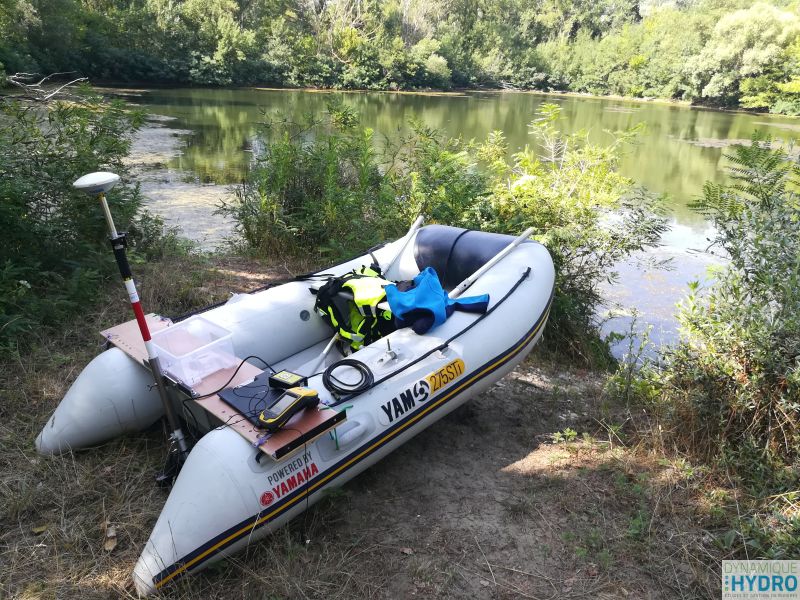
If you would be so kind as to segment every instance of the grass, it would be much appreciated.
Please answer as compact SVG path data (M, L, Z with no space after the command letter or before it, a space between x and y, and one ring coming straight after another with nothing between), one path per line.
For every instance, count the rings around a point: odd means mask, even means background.
M32 445L37 432L84 365L100 350L99 330L130 318L130 309L118 282L107 283L108 294L98 300L96 310L64 325L58 334L41 334L31 341L31 348L16 359L6 359L0 366L0 388L3 392L0 426L0 549L0 589L10 595L24 597L63 597L67 591L90 597L92 588L112 583L128 570L117 566L121 557L133 561L139 544L147 537L165 497L153 484L153 476L164 458L163 439L159 428L134 436L127 436L104 445L101 453L92 451L52 458L37 455ZM143 306L170 315L225 298L236 277L219 267L200 254L162 259L157 265L136 265ZM118 546L111 555L103 550L102 524L107 518L118 530ZM79 565L72 562L76 556L83 557Z
M0 598L85 598L136 597L129 574L165 502L167 493L153 483L165 457L164 438L160 424L140 434L124 436L96 448L55 457L38 456L33 446L34 437L82 368L101 349L100 330L131 318L125 296L116 281L109 281L107 296L98 299L96 310L65 324L57 335L37 336L23 355L0 363L0 387L3 391L0 430ZM327 529L338 522L329 506L341 509L345 496L340 493L255 548L211 566L202 577L186 579L167 591L167 597L290 597L298 594L298 582L302 582L303 594L331 598L370 597L379 586L384 574L348 574L370 549L355 538L323 543ZM265 267L252 260L226 256L189 255L165 258L156 264L134 266L144 309L170 316L226 299L231 291L252 289L272 280L286 278L309 265L280 265ZM110 552L104 548L106 522L116 529L117 545Z
M536 357L484 394L448 416L272 536L166 590L167 598L275 598L518 597L541 598L615 597L625 590L639 597L716 597L715 565L721 550L706 544L693 519L715 501L704 493L706 475L688 464L651 455L627 441L622 428L598 423L624 423L623 409L603 401L599 377ZM66 325L58 335L37 338L23 358L2 364L0 419L0 596L29 599L134 597L130 573L167 497L152 481L164 458L163 432L158 427L79 452L56 457L39 457L32 447L36 434L79 371L100 348L97 331L129 318L129 308L115 280L94 312ZM292 269L288 265L266 268L236 257L194 257L136 266L145 308L170 315L226 298L231 289L251 289ZM111 551L104 549L106 522L116 529L118 543Z
M639 576L627 578L649 581L649 587L660 590L654 597L717 597L719 593L719 565L725 555L705 528L710 524L709 517L720 508L711 498L724 499L728 496L713 487L717 484L707 469L690 464L684 457L672 456L665 449L654 453L644 423L632 418L624 403L597 392L590 421L584 420L584 429L575 425L547 434L538 448L512 468L526 477L524 492L505 505L509 519L521 525L534 519L544 519L555 524L557 535L548 539L548 546L576 565L577 570L595 581L606 581L611 588L620 583L630 593L630 582L622 584L620 573L635 572ZM571 410L576 404L566 399L556 382L552 399L563 402L560 410ZM543 508L542 495L552 500L554 505Z

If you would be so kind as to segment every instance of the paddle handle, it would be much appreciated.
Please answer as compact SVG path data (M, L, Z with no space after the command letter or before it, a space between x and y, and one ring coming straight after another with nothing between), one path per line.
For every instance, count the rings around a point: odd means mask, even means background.
M388 265L383 269L383 273L386 274L399 258L402 254L416 231L421 227L424 222L424 218L421 214L413 223L409 229L400 248Z

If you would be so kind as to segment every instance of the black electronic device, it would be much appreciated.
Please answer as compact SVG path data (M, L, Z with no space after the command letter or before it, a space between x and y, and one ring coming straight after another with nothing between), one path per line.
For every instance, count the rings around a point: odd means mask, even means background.
M264 372L256 376L252 382L223 390L218 394L221 399L241 413L251 424L261 429L272 430L267 427L267 423L261 420L261 416L264 411L271 411L275 413L282 414L293 398L287 393L287 389L302 386L274 387L269 384L275 375ZM305 383L306 378L297 375ZM289 417L298 412L298 407ZM319 400L317 395L314 407ZM296 375L286 371L281 371L292 375ZM274 410L276 406L282 410ZM286 418L281 424L285 424Z
M221 399L240 413L253 425L260 428L259 416L264 409L278 401L286 390L270 388L266 382L266 376L263 377L262 382L258 383L259 375L254 382L239 387L226 389L218 393Z
M268 381L270 387L281 389L288 389L296 387L302 387L307 386L308 381L306 377L286 370L282 370L269 376Z
M306 408L315 408L319 402L319 397L317 391L306 387L294 387L284 391L283 395L273 404L261 412L259 416L260 425L269 432L272 433L280 429L297 413Z

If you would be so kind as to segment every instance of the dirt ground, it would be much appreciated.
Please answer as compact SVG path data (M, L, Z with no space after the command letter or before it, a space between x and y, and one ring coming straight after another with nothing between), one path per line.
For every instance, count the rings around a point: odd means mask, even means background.
M493 388L449 415L266 540L175 585L165 596L179 598L535 598L689 598L718 596L719 578L712 542L697 521L703 517L691 471L638 450L627 432L628 411L609 404L602 392L602 376L546 362L535 355ZM130 573L167 494L151 481L164 456L161 432L156 429L71 455L49 458L38 456L33 449L34 436L97 346L88 332L68 351L67 339L50 341L0 374L0 598L134 598ZM219 268L247 288L258 282L245 267L233 260ZM104 313L85 327L94 331L115 316ZM108 544L109 526L117 536Z

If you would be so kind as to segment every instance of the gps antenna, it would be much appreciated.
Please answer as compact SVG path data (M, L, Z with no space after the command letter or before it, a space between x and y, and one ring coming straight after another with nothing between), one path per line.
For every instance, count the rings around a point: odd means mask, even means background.
M132 275L126 253L127 241L125 232L117 232L105 195L116 186L120 179L119 175L108 172L95 172L82 177L73 183L73 187L90 195L95 195L100 201L109 230L109 240L133 310L147 353L149 363L171 432L170 437L170 466L157 478L160 483L167 482L173 479L185 459L188 452L187 444L168 396L156 347L151 340L151 336ZM176 444L179 451L174 451Z

